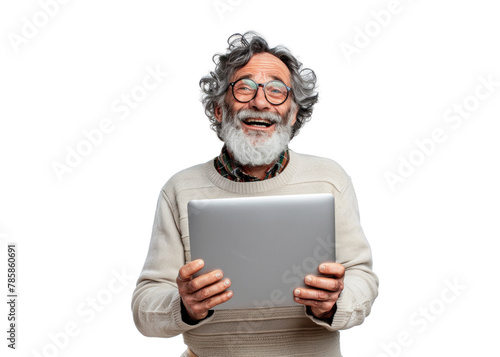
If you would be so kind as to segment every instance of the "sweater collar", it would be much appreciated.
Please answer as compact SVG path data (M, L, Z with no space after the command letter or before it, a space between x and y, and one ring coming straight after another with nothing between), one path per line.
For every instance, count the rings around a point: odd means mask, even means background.
M232 181L241 182L250 182L267 180L280 174L287 166L290 158L288 148L279 155L278 159L266 172L265 177L261 180L254 176L245 173L243 169L231 156L227 149L226 145L224 145L219 156L214 159L214 167L220 175Z

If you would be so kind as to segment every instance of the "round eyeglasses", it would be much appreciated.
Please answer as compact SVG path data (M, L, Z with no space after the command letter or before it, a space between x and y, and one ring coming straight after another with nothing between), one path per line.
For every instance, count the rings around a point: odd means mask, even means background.
M229 84L232 88L232 94L236 101L243 103L249 102L256 97L259 87L262 87L266 100L273 105L279 105L285 102L289 95L291 88L279 80L272 80L266 83L257 83L251 79L247 78L243 78Z

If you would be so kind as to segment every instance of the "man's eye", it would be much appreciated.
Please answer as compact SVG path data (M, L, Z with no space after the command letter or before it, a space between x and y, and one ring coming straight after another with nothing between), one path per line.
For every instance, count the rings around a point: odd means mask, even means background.
M285 92L282 88L274 86L275 87L272 87L266 88L268 93L271 94L284 94Z
M253 88L249 86L245 86L243 85L238 87L237 86L237 90L241 92L248 91L253 91Z

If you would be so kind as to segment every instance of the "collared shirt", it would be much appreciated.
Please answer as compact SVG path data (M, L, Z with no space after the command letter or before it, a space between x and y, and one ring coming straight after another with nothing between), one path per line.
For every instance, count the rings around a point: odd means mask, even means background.
M230 156L225 145L224 145L219 156L214 159L214 164L215 168L219 173L222 176L230 180L238 182L244 182L261 181L259 178L249 175L244 172L242 167L237 164ZM266 173L264 180L274 177L281 173L286 167L289 161L289 153L287 148L280 155L278 159L275 163Z

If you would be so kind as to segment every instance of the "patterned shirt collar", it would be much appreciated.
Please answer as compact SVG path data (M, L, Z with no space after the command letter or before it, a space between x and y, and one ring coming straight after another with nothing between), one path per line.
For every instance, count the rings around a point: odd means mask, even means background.
M244 182L261 181L259 178L249 175L244 172L242 167L237 164L230 156L226 146L224 145L219 156L214 159L214 164L215 168L219 173L222 176L230 180L238 182ZM288 148L280 154L278 159L272 167L267 171L263 180L275 177L285 169L289 161L289 153Z

